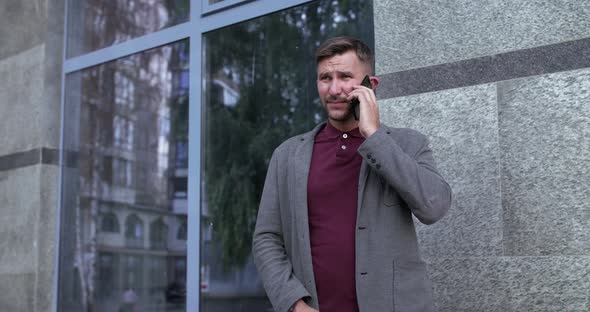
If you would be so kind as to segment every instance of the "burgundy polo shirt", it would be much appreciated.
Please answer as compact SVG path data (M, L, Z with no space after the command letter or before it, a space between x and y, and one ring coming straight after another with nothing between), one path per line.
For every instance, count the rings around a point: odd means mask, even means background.
M357 128L347 132L343 132L328 124L316 135L314 145L308 181L308 209L311 250L320 311L325 312L358 312L355 282L355 228L357 212L358 188L359 175L362 158L357 152L364 139Z

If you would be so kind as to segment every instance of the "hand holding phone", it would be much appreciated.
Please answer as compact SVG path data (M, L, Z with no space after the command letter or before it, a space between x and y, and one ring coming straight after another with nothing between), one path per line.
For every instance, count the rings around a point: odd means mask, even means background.
M358 99L356 98L355 98L351 100L351 109L355 120L359 120L360 113L360 109L359 107L360 103ZM361 85L366 87L372 89L372 85L371 84L369 75L366 75L363 80L362 79Z

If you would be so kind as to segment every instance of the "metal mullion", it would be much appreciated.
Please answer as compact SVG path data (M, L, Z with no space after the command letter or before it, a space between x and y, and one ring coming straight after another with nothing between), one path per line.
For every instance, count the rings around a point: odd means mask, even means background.
M184 23L177 25L152 33L117 44L79 56L64 60L64 72L66 75L73 72L114 60L126 56L134 54L173 42L190 37L190 31L193 26L194 22L189 21Z
M201 72L202 63L201 59L202 39L201 32L197 31L191 35L189 43L190 52L189 65L189 82L191 87L189 89L189 152L187 188L188 190L188 221L187 250L187 284L186 311L199 311L200 295L200 239L201 199L201 140L202 114L201 99L202 95L201 78Z
M202 70L202 32L199 26L201 11L201 0L190 0L190 20L194 26L189 29L189 112L188 135L189 139L187 193L187 235L186 262L187 266L186 289L186 311L200 311L200 305L200 240L201 184L201 101L202 88L201 84Z
M53 299L52 312L57 312L59 303L59 291L60 269L60 259L62 243L61 242L62 204L63 191L64 159L64 149L65 99L65 77L66 75L64 65L67 57L66 53L67 49L67 40L68 20L67 16L68 12L68 0L64 1L64 2L64 27L63 32L64 36L62 52L62 70L61 74L60 103L60 128L59 151L58 170L57 201L56 224L55 236L56 240L56 245L54 261L53 294L52 293Z
M227 10L220 11L210 15L202 16L198 19L198 28L203 33L218 29L224 27L275 12L313 1L311 0L291 0L287 1L265 0L259 0L257 1L250 1Z

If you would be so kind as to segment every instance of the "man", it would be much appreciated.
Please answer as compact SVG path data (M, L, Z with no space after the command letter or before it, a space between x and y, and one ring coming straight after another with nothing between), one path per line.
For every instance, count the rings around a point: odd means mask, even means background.
M276 311L367 312L398 311L404 312L435 311L430 282L419 254L412 214L423 223L432 224L445 214L451 203L451 189L438 173L426 137L414 130L393 128L380 124L377 102L373 91L380 81L373 74L373 54L364 43L352 37L337 37L325 41L316 52L318 92L329 119L307 133L288 139L275 150L271 159L261 200L253 241L254 258L266 291ZM356 121L350 103L353 98L359 101L360 116ZM371 88L359 85L366 75L370 76Z

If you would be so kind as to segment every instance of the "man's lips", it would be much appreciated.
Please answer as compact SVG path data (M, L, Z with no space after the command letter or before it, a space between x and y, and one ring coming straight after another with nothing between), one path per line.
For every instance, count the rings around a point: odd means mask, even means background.
M348 101L328 101L327 104L331 106L348 106Z

